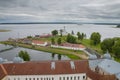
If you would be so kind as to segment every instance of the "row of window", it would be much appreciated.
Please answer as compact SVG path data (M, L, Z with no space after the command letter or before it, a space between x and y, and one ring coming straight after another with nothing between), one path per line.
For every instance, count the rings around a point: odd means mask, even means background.
M80 76L75 76L73 77L59 77L59 80L80 80ZM25 80L54 80L54 77L47 77L45 78L25 78ZM14 78L14 80L20 80L22 79L19 78ZM81 78L84 80L86 80L86 77L84 76ZM13 80L13 79L8 78L8 80Z

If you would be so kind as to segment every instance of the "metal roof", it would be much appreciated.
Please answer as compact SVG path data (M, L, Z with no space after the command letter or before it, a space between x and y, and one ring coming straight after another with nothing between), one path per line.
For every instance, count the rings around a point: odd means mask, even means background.
M99 63L103 61L103 59L96 59L94 60L89 60L89 64L90 68L94 68L98 66Z
M107 50L106 54L103 55L103 58L108 59L112 59L110 54Z
M111 74L115 74L120 73L120 63L117 62L113 60L108 59L104 59L101 63L98 64L98 67L101 68L105 71Z

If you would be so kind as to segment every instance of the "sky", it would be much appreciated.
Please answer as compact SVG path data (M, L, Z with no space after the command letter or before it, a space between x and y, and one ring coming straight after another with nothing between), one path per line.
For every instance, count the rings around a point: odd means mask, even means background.
M120 23L120 0L0 0L0 22L23 22L27 21L34 22L46 22L65 21L71 21L88 22L111 22Z

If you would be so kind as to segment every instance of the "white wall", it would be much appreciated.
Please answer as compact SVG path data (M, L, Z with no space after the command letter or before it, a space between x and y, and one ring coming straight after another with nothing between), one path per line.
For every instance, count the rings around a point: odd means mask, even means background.
M56 45L51 45L51 47L60 48L68 49L77 50L84 50L86 48L81 48L69 47Z
M43 43L45 44L40 44L32 43L32 45L44 46L47 46L48 43L46 42Z
M86 80L86 74L84 73L80 73L82 74L69 74L55 75L18 75L14 76L10 75L6 77L7 78L3 80L70 80L71 80L71 76L72 78L72 80L81 80ZM85 78L83 79L83 75ZM61 76L61 79L60 78ZM64 79L63 78L64 76ZM78 77L79 77L79 78L78 79ZM27 78L28 79L26 79L26 78ZM32 79L30 79L30 78L31 78ZM44 79L41 79L42 78ZM53 78L55 79L52 79ZM75 78L76 78L77 79L75 79Z

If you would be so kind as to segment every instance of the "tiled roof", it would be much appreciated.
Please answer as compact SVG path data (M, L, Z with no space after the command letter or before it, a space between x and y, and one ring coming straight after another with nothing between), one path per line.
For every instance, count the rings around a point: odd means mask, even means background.
M7 74L7 73L2 64L0 64L0 80L6 76Z
M33 39L32 43L39 44L44 44L45 42L44 41L34 40Z
M70 47L81 48L85 48L85 46L80 44L74 44L68 43L64 43L60 45L63 46Z
M67 74L82 73L87 73L88 65L88 64L87 60L81 60L83 61L78 60L80 61L73 61L75 66L75 69L72 69L71 66L70 61L55 61L54 60L55 64L55 68L53 69L51 68L51 64L53 61L47 61L33 62L20 63L16 63L2 64L7 72L8 75L45 75L60 74ZM0 69L0 72L4 70Z

